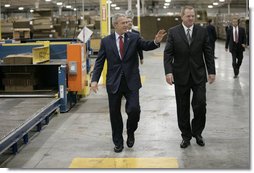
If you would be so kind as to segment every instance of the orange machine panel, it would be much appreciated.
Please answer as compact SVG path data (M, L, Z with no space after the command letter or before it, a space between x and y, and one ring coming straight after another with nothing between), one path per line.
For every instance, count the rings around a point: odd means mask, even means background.
M68 72L68 85L69 91L80 91L85 88L86 72L86 49L85 44L80 44L82 43L78 44L71 44L67 45L67 54Z

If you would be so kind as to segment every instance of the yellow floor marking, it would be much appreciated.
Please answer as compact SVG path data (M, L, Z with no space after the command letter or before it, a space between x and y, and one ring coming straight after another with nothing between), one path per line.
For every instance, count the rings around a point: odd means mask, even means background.
M141 75L141 80L142 86L144 84L146 79L145 75Z
M69 168L179 168L178 162L176 158L74 158Z

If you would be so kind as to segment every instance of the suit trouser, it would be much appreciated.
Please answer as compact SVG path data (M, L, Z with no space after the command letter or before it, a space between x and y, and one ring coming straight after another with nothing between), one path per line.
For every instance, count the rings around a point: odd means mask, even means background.
M108 93L110 116L110 117L112 132L113 143L118 146L123 144L123 135L122 137L123 129L123 123L121 111L121 102L123 95L126 99L125 110L128 116L127 123L127 134L131 134L135 132L135 131L138 127L138 122L140 118L140 113L139 94L139 90L133 91L129 90L125 79L124 76L121 80L121 85L120 83L119 89L116 94Z
M238 75L240 67L242 63L243 57L243 52L241 46L241 45L234 43L233 44L233 48L231 52L232 56L232 65L234 70L234 74L237 75Z
M205 81L199 84L195 84L190 76L189 82L185 85L175 85L175 93L176 97L177 111L178 125L181 132L181 135L184 140L189 140L193 137L191 136L201 135L204 128L205 128L206 116L206 85ZM193 94L191 103L193 111L194 116L190 125L190 92L192 90Z

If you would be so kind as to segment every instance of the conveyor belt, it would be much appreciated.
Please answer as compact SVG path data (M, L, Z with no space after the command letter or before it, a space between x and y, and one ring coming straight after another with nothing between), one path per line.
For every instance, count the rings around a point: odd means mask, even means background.
M25 91L21 92L12 92L0 91L0 98L39 98L37 97L42 98L54 98L58 96L58 91L54 90L33 90L35 91L23 92Z
M0 101L0 154L10 147L14 144L26 134L35 126L42 121L58 108L60 104L60 98L2 98Z

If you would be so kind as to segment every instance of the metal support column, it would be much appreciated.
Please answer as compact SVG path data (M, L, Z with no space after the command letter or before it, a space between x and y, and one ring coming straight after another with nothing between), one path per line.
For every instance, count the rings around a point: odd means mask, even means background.
M69 104L68 106L67 93L67 83L66 78L67 70L67 66L65 65L61 65L58 69L58 75L59 91L59 98L61 99L60 102L61 106L60 104L60 112L67 112L70 108Z
M101 25L101 38L103 38L109 34L108 31L108 10L106 0L101 0L100 3L100 11L101 23L100 21ZM106 77L107 65L107 61L105 61L104 66L102 73L102 82L105 86L106 82Z
M138 26L138 30L141 31L140 20L140 0L137 0L137 16Z

